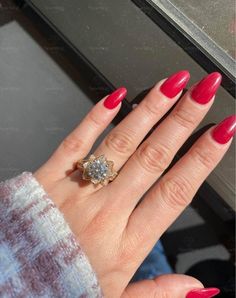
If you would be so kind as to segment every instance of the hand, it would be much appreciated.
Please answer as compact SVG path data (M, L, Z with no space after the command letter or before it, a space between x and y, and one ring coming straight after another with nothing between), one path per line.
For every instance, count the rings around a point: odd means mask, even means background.
M170 114L158 126L146 140L142 142L145 136L178 100L189 78L188 71L182 71L156 84L140 104L106 136L93 154L97 156L104 154L108 160L114 160L114 170L119 171L118 176L106 186L96 185L82 179L82 172L74 167L78 160L86 157L97 138L118 112L121 106L121 100L127 95L124 87L97 103L70 135L65 138L50 158L34 175L48 193L63 214L88 257L97 275L105 297L149 297L185 297L187 292L195 288L203 288L202 284L193 278L181 275L162 276L152 281L145 281L129 285L128 284L134 273L160 237L191 201L198 188L221 159L229 147L235 128L235 117L231 116L221 124L208 130L178 162L162 177L161 176L167 168L178 150L198 125L213 104L215 94L221 80L220 74L213 73L191 88L182 98Z

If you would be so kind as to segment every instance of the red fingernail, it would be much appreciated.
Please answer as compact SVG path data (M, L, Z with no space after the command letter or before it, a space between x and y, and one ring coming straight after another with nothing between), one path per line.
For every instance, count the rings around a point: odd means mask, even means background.
M127 93L127 89L123 87L120 88L116 90L106 98L104 102L104 106L109 109L113 109L125 98Z
M191 95L192 99L199 103L200 104L205 104L209 102L215 94L221 83L222 77L220 73L216 72L210 74L201 80L192 90Z
M184 89L188 82L190 78L190 75L188 71L184 70L176 73L171 76L161 85L160 89L163 94L168 97L171 98L175 97L180 91Z
M190 291L187 295L186 298L208 298L213 297L220 293L220 290L217 288L205 288L201 289L198 289Z
M212 136L215 141L221 144L226 144L234 135L236 131L236 115L233 115L226 118L215 127L212 132Z

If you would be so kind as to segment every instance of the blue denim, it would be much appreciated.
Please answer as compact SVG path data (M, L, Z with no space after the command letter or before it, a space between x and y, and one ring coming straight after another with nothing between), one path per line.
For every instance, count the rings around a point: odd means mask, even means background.
M137 281L147 279L152 279L157 276L164 274L174 273L173 272L173 270L167 260L161 241L158 241L155 245L152 250L140 266L136 272L132 280L133 281Z

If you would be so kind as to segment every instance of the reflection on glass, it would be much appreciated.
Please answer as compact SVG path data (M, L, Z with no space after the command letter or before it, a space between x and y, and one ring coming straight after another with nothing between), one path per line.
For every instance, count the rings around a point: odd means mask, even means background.
M170 0L171 3L185 15L203 31L233 58L236 59L235 50L235 36L236 30L235 7L235 0L187 0Z

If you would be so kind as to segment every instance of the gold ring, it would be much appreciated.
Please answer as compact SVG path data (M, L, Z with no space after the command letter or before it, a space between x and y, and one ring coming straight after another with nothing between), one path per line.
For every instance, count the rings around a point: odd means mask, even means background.
M114 162L112 161L108 161L105 157L104 155L99 155L101 156L96 157L92 154L93 155L90 155L88 159L82 159L77 162L77 168L83 169L83 173L82 178L85 180L89 180L94 184L99 184L99 183L104 186L108 184L110 180L111 181L114 180L118 173L113 170Z

